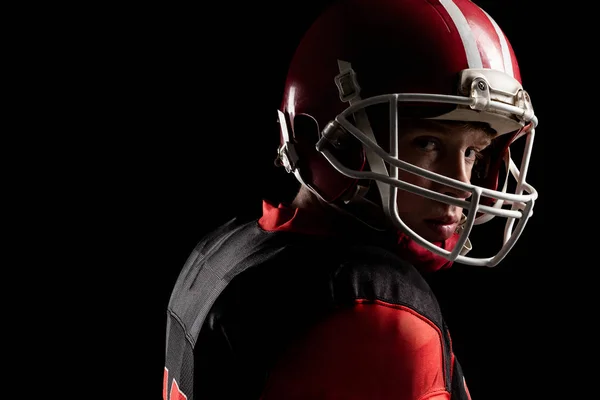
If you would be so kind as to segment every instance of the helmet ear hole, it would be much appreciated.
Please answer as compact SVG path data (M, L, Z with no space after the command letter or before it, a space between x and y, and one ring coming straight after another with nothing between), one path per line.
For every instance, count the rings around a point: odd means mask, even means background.
M303 183L309 186L321 196L326 202L333 202L347 194L348 190L353 190L356 183L356 179L344 176L331 165L324 155L319 152L316 147L317 143L322 136L319 124L315 118L308 114L296 114L293 119L292 124L294 143L298 157L298 169ZM346 133L343 141L344 145L338 148L334 146L328 146L328 150L339 162L347 168L360 171L364 170L365 164L364 152L361 143L351 135Z
M298 114L294 116L292 124L293 134L296 141L302 143L316 143L319 139L319 129L318 122L311 116L307 114Z
M307 166L307 164L312 165L314 159L319 158L319 154L316 149L315 145L319 139L320 135L318 122L311 116L307 114L296 114L293 119L292 122L293 137L300 161L300 165Z

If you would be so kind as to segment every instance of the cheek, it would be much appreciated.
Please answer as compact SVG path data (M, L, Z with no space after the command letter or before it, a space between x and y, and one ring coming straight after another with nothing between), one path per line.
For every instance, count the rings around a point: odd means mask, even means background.
M409 221L421 214L425 210L431 210L431 202L434 201L419 195L399 189L397 193L397 199L398 211L406 221ZM427 189L435 190L435 183L428 179L400 170L398 176L400 180Z
M427 199L419 195L399 189L397 193L397 200L398 208L400 213L407 212L414 212L425 206L427 208ZM399 179L408 183L421 187L431 189L432 182L429 180L403 171L399 171Z
M422 187L427 188L431 188L433 183L431 180L425 178L405 171L399 170L398 174L398 178L403 181Z
M466 166L466 170L465 172L469 181L471 181L473 173L473 164L469 164Z
M398 210L400 214L407 213L412 213L420 209L424 202L424 198L422 196L415 194L399 189L397 196L397 200Z

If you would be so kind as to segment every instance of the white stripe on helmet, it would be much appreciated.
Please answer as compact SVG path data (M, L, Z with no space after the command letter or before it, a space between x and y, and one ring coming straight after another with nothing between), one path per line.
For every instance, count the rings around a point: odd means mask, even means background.
M452 19L457 29L462 40L466 55L469 68L482 68L483 66L476 40L463 13L452 0L440 0L440 4L444 7Z
M495 30L500 42L505 72L514 78L514 76L512 61L508 45L506 38L498 25L488 13L484 11L484 12L491 22Z

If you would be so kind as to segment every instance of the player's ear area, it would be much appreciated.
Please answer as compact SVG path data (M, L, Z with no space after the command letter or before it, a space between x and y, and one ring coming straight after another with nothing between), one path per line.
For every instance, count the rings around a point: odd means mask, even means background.
M317 121L311 116L307 114L296 114L293 119L292 124L292 129L294 138L299 142L306 142L315 143L319 140L320 136L320 128Z
M293 137L293 141L301 164L306 162L319 156L315 146L320 137L320 133L318 123L312 116L305 114L296 114L291 122Z
M294 128L294 136L300 160L313 160L310 162L327 163L323 168L333 168L318 151L316 147L317 143L323 136L323 129L313 117L307 114L297 114L294 118L293 124ZM363 169L364 165L364 153L361 142L335 122L335 134L330 136L331 140L325 141L327 150L331 152L334 157L344 165L349 168L357 170Z

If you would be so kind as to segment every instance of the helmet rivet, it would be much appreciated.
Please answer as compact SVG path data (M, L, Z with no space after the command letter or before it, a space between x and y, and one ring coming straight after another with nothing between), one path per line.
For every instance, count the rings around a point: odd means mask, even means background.
M479 81L478 84L478 88L483 91L484 90L486 89L486 85L485 82Z

